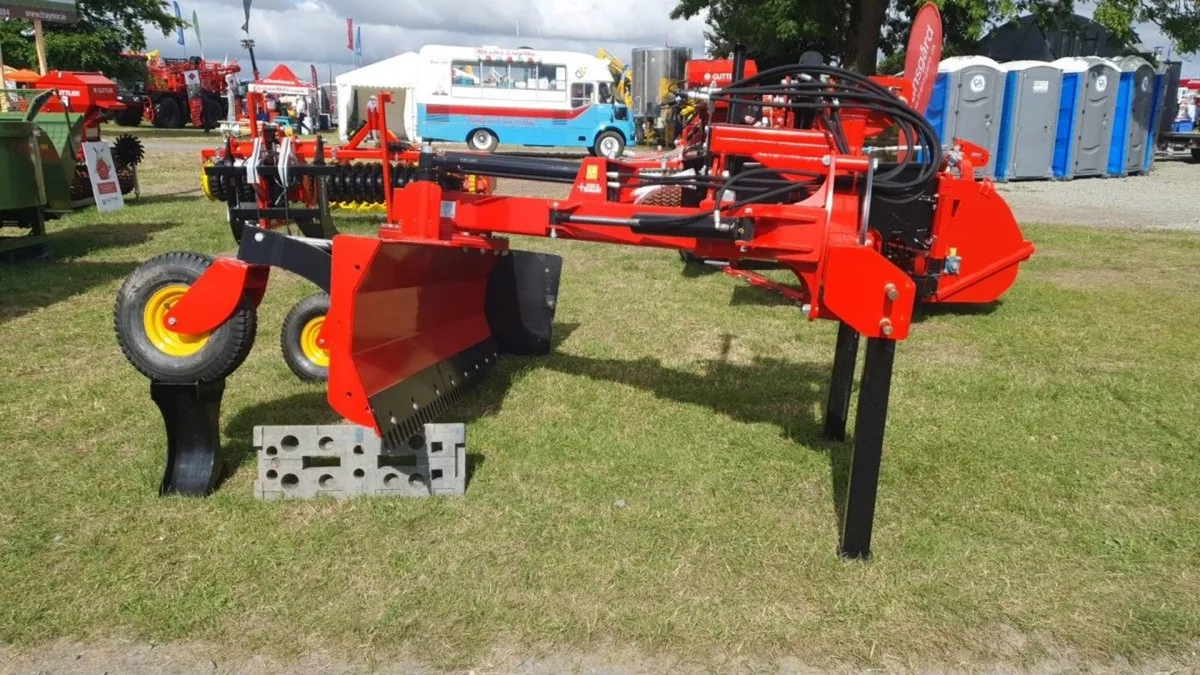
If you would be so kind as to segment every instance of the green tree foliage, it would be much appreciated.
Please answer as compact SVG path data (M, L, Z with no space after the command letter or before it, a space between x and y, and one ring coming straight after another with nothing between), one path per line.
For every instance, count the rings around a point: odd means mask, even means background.
M926 0L678 0L671 18L689 18L708 11L708 38L717 53L727 53L739 42L751 48L755 57L769 65L794 59L805 50L819 51L840 64L867 73L875 73L879 51L884 55L883 70L893 72L902 65L909 25L917 9ZM1076 10L1074 0L934 0L942 12L946 55L969 53L988 30L1024 14L1033 14L1041 25L1050 29L1065 27ZM1099 0L1093 17L1109 31L1110 42L1129 47L1135 40L1133 25L1140 23L1156 24L1172 41L1177 53L1200 52L1200 0Z
M79 21L75 24L43 23L46 45L47 66L53 69L101 72L116 80L137 73L137 65L119 56L122 50L145 50L147 28L161 31L164 36L187 22L179 22L169 8L169 3L162 0L78 0ZM38 65L31 22L22 20L0 21L0 35L5 63L10 66L28 68L36 71Z

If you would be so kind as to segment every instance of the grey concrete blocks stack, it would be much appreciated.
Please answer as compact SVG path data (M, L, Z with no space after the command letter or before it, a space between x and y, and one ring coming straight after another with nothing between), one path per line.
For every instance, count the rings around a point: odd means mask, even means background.
M385 447L371 429L355 425L295 425L254 427L254 443L258 461L258 478L255 482L255 497L264 500L308 498L324 495L340 499L365 495L390 496L464 495L466 486L466 441L465 424L424 424L424 434L412 437L404 448Z

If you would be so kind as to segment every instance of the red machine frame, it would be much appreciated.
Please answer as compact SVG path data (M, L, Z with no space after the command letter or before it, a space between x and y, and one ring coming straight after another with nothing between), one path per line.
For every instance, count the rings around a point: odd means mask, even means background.
M490 278L504 259L527 254L510 250L505 234L673 249L728 263L733 275L782 291L802 305L805 318L835 320L840 324L826 414L825 436L844 441L860 335L867 339L840 553L851 558L868 558L895 345L908 337L918 300L992 303L1015 282L1018 264L1034 252L990 181L976 182L971 161L987 154L960 141L962 151L943 156L928 198L936 203L928 250L909 250L888 241L871 216L872 187L878 161L862 154L865 141L888 126L876 112L842 109L839 133L820 125L807 129L711 124L706 145L711 176L732 175L739 164L750 163L791 181L782 189L806 193L798 202L730 202L723 198L739 176L708 190L698 204L671 207L634 204L632 194L643 181L638 164L590 156L580 162L569 197L561 199L474 194L443 189L436 177L469 164L486 168L513 160L421 149L416 160L417 179L387 193L387 220L374 236L339 234L327 242L301 240L247 225L237 257L217 258L164 317L165 324L182 334L203 334L219 328L243 308L244 298L261 301L272 265L297 273L329 292L330 308L320 340L329 347L328 404L348 421L368 427L391 443L403 443L479 373L495 366L507 327L498 327L484 302ZM742 267L765 262L791 270L800 288L784 288ZM553 320L553 302L530 310L540 320L533 351L548 349L546 337ZM198 410L198 395L177 383L162 383L160 393L175 385L176 409L186 399ZM390 164L384 160L385 184L390 186ZM193 482L190 489L201 492L212 486ZM931 278L936 283L923 292L917 286ZM557 274L545 287L557 293Z

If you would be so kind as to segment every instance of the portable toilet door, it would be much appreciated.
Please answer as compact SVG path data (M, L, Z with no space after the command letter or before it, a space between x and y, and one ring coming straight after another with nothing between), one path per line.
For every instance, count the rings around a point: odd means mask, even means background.
M1128 87L1127 104L1129 111L1127 120L1128 128L1124 138L1123 165L1120 170L1121 175L1135 175L1143 172L1146 144L1149 143L1154 103L1155 87L1155 72L1153 66L1144 58L1136 56L1127 56L1117 60L1117 65L1121 69L1122 87ZM1114 167L1110 166L1110 175Z
M1153 83L1153 93L1151 107L1150 121L1148 125L1148 137L1144 151L1143 162L1141 170L1143 174L1148 174L1152 167L1156 154L1158 134L1162 124L1161 119L1166 108L1167 72L1166 66L1161 64L1154 68Z
M1051 63L1061 74L1061 85L1054 143L1052 169L1053 178L1067 180L1074 178L1074 163L1081 103L1087 69L1087 64L1079 58L1065 57Z
M1086 77L1080 103L1078 128L1076 136L1074 158L1074 176L1104 176L1107 168L1109 150L1111 143L1115 109L1119 87L1119 70L1110 60L1090 56L1081 58L1087 65Z
M1062 71L1047 62L1026 60L1006 63L1001 67L1005 72L1003 105L995 167L996 181L1051 178L1062 81Z
M1002 110L1004 86L1000 65L990 58L980 56L952 57L941 61L938 74L947 73L945 121L942 136L944 143L959 138L980 145L988 151L989 159L986 166L976 168L976 178L994 176Z

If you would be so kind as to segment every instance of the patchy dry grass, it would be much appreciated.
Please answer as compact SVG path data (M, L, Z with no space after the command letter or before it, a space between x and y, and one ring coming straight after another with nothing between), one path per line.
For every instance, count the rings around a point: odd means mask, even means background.
M672 253L539 240L519 243L566 256L557 349L550 358L507 360L499 375L453 413L467 423L476 467L466 498L263 504L252 499L251 430L255 424L334 421L319 387L296 383L277 352L277 329L291 304L310 291L299 279L278 274L261 309L259 345L227 388L222 425L235 473L210 499L158 498L164 434L145 381L122 359L111 330L111 306L120 280L140 262L167 249L227 250L231 242L220 206L197 199L197 158L153 152L142 175L149 196L110 218L87 211L51 225L56 261L0 267L0 415L0 641L25 646L63 638L85 641L121 638L222 642L231 656L260 650L284 656L320 646L349 658L370 658L407 648L440 665L472 665L498 645L576 652L609 648L701 659L794 657L813 665L1030 663L1064 652L1107 662L1118 654L1136 664L1192 648L1200 629L1200 532L1196 318L1200 313L1196 236L1028 227L1040 250L1010 294L992 312L928 312L898 353L872 564L850 564L837 558L833 476L846 454L817 438L835 329L719 274L685 274Z

